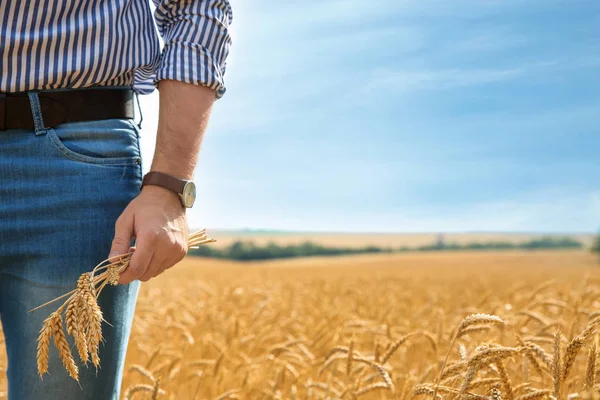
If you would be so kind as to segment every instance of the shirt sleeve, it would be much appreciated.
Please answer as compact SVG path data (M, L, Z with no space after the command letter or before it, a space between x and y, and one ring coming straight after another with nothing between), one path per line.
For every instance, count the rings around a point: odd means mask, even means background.
M217 98L222 97L225 92L224 75L226 68L226 60L231 43L229 31L233 16L229 0L153 0L156 7L154 15L158 29L164 41L164 45L160 64L154 82L156 86L160 80L169 79L208 87L215 90Z

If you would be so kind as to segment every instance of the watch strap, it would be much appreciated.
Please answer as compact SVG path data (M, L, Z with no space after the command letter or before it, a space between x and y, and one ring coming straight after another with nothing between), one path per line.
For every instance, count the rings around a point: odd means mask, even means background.
M146 185L154 185L163 187L168 189L178 194L182 195L185 186L187 181L177 178L168 174L156 171L150 171L144 176L141 187L143 188Z

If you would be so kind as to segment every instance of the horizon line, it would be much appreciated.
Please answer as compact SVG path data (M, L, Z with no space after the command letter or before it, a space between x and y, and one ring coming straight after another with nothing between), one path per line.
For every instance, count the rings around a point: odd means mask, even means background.
M600 234L596 231L537 231L533 230L513 231L474 230L456 231L372 231L353 231L331 230L311 230L313 231L304 230L274 229L254 228L207 228L208 231L218 232L253 233L293 234L337 234L360 235L404 235L427 234L432 234L437 235L442 234L488 234L513 235L517 234L534 235L596 235ZM191 232L201 229L190 229Z

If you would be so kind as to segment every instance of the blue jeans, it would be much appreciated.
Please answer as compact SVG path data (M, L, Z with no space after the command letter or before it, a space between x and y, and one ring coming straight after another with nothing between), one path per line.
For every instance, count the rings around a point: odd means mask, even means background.
M75 350L73 355L80 368L80 385L68 376L52 343L48 373L41 380L37 373L36 358L36 342L43 320L59 306L59 302L33 312L29 310L73 289L80 274L90 270L98 263L108 257L114 232L115 221L131 200L139 194L142 175L138 129L131 120L108 120L88 122L67 123L46 130L34 103L34 116L37 120L36 130L0 130L0 316L5 336L8 360L8 395L10 400L75 400L118 399L127 345L140 281L106 289L100 295L100 304L106 321L113 325L103 324L104 341L100 351L101 367L97 373L93 365L82 366Z

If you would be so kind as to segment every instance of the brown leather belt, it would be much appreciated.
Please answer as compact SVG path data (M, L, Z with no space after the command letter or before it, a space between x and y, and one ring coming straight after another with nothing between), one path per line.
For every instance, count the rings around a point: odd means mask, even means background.
M54 127L62 123L109 119L121 119L134 118L133 91L129 89L114 89L82 89L63 91L38 92L41 111L45 127ZM28 93L0 93L0 131L8 129L34 129L34 123Z

